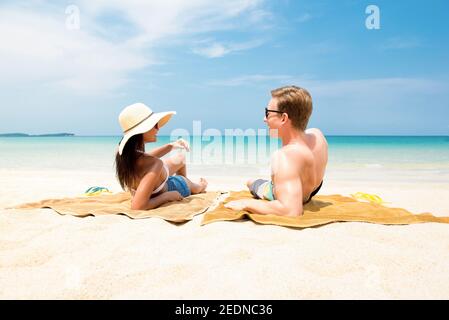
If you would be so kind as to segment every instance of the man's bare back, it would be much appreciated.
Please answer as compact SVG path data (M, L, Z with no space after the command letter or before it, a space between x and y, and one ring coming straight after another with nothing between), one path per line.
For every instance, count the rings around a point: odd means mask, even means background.
M299 141L294 141L285 145L273 156L272 163L272 180L274 184L274 193L277 199L278 197L276 185L282 184L283 182L277 173L287 170L293 170L296 175L298 175L301 182L303 199L304 204L310 197L310 196L321 184L323 180L328 159L328 145L323 133L318 129L312 128L305 131L304 138ZM291 158L292 168L287 164L286 158Z

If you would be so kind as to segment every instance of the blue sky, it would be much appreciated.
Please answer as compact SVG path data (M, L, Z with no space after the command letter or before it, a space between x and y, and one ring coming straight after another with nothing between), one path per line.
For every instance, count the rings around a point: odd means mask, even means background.
M241 0L217 1L196 0L134 1L73 1L69 3L36 1L1 1L0 6L0 38L2 42L0 53L0 102L2 113L0 132L18 132L37 133L72 132L81 135L120 135L117 116L124 107L135 102L144 102L156 111L173 110L179 112L161 132L168 135L173 128L184 128L192 132L192 121L201 120L203 129L212 128L264 128L263 110L270 98L270 89L292 84L304 87L310 91L314 100L314 110L309 126L321 128L326 135L449 135L449 2L445 0L417 1L367 1L349 0L333 1ZM364 12L368 5L376 5L380 11L380 29L367 30L365 22L369 15ZM74 18L79 11L80 25L74 29Z

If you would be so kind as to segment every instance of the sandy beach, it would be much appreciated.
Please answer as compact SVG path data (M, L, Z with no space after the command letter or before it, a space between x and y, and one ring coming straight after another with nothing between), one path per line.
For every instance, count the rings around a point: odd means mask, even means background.
M449 33L449 0L421 1L276 1L272 0L192 1L0 1L0 107L0 300L184 300L233 300L382 300L449 299ZM254 193L275 203L226 201L248 199L247 180L262 178L275 182L250 184ZM300 214L301 205L319 190L315 198L305 206L303 218L258 215L254 213ZM102 190L106 188L116 196L88 198L86 190ZM174 174L185 175L198 185L168 177ZM230 210L248 207L255 215ZM207 194L200 194L205 184L200 178L208 180ZM154 208L169 200L180 201L175 204ZM145 316L152 317L157 311L147 307ZM161 189L181 192L161 195ZM120 187L128 186L135 198ZM131 209L155 208L151 212Z
M449 248L448 225L434 223L404 226L388 226L363 223L336 223L316 228L300 229L258 225L251 221L233 222L219 222L200 227L202 216L197 216L188 223L177 225L158 219L133 220L119 215L81 218L60 215L49 209L29 210L25 211L0 209L0 298L5 299L449 299ZM78 196L90 185L105 185L115 192L121 191L112 174L106 172L78 171L25 171L3 170L0 174L3 187L0 197L0 207L5 208L20 203L52 198ZM437 216L449 216L448 184L377 181L344 180L331 171L320 193L349 195L358 191L378 194L393 207L402 207L414 213L430 212ZM238 176L206 176L210 183L210 190L242 190L245 174Z

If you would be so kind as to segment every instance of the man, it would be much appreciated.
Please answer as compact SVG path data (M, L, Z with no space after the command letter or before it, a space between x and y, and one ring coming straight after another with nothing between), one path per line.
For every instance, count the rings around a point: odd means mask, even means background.
M303 214L303 204L307 203L318 192L322 185L328 158L328 144L322 132L318 129L313 128L305 130L312 112L312 99L307 90L294 86L288 86L271 91L272 98L265 110L265 121L269 127L271 136L276 134L282 141L282 148L275 153L272 159L271 174L272 181L259 179L247 181L248 187L255 198L269 200L265 201L253 199L232 201L226 204L226 207L236 210L243 210L259 214L271 214L285 216L298 216Z

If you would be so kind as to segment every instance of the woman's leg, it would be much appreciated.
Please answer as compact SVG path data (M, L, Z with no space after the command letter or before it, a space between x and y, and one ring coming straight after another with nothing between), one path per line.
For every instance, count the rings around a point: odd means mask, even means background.
M204 192L208 184L208 183L204 178L200 178L200 181L196 183L187 178L187 172L185 162L185 156L183 153L179 153L169 158L162 159L169 169L169 174L171 175L176 174L182 176L186 182L192 194L196 194Z
M200 181L197 183L192 182L191 180L185 177L183 177L187 184L192 194L196 194L204 192L206 190L208 183L204 178L200 178Z
M187 174L185 161L186 162L185 156L183 153L179 153L169 158L162 159L169 169L169 174L172 175L176 174L179 175L186 177Z

